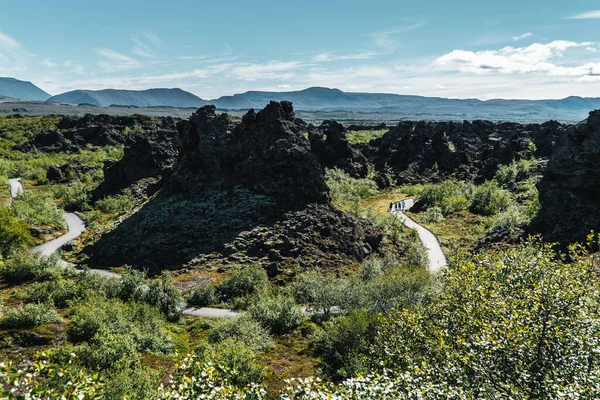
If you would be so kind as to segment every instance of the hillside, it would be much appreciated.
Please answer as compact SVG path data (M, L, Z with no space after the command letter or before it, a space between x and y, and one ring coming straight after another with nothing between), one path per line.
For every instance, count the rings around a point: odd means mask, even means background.
M197 96L177 88L173 89L150 89L142 91L108 89L96 91L88 90L77 90L68 92L49 98L47 102L52 103L85 104L106 107L111 105L145 107L164 106L185 108L190 107L197 108L208 103Z
M0 77L0 97L6 97L30 101L44 101L51 97L50 95L30 82L22 81L12 78Z
M453 119L457 117L473 119L508 120L549 120L553 119L566 121L583 120L591 110L600 107L600 98L583 98L574 96L558 100L512 100L496 99L485 101L474 99L454 99L406 95L375 93L345 92L340 90L320 87L314 87L298 91L286 92L268 92L252 91L219 98L208 102L220 109L261 109L271 101L291 101L299 111L332 111L397 113L416 116L433 116L439 119Z

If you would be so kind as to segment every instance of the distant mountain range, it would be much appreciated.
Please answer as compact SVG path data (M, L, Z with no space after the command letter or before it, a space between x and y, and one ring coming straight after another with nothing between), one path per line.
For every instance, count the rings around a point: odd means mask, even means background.
M88 90L77 90L50 97L47 102L57 103L78 104L86 104L105 107L110 105L143 107L164 106L183 108L193 107L196 108L208 103L197 96L185 91L181 89L176 88L174 89L151 89L142 91L122 90L109 89L96 91Z
M321 87L314 87L298 91L282 92L251 91L231 96L225 96L212 100L205 100L193 94L180 89L152 89L140 91L107 89L95 91L89 90L75 90L55 96L51 96L31 83L9 78L0 78L0 96L11 97L29 101L46 101L50 103L83 104L101 107L116 106L197 108L210 103L222 110L234 110L261 109L271 101L289 100L293 103L296 110L312 112L385 113L417 119L421 117L429 119L454 119L529 120L543 120L576 121L585 119L590 111L600 108L600 98L584 98L574 96L558 100L508 100L498 99L483 101L476 99L456 99L390 94L350 92Z
M5 77L0 77L0 96L24 100L27 101L45 101L52 96L30 82L22 81L13 78Z

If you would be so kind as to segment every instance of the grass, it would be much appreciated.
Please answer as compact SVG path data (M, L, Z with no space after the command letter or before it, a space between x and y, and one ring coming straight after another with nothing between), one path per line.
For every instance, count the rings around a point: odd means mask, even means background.
M370 141L381 137L388 132L388 129L381 129L379 130L370 130L348 131L346 134L349 143L352 144L366 143Z

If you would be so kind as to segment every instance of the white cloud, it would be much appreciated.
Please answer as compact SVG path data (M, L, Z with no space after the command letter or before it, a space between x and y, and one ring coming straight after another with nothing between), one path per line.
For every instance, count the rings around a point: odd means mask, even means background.
M261 79L271 79L288 80L296 77L298 69L308 65L297 61L286 62L274 61L270 61L263 64L240 64L234 67L232 71L235 78L245 80L253 81Z
M407 26L395 29L386 31L374 32L362 35L362 36L369 37L372 39L374 45L381 50L386 53L394 53L397 49L397 41L393 37L393 36L413 30L421 27L425 25L424 21Z
M283 90L287 90L291 89L291 85L287 84L279 84L281 85L277 85L277 89Z
M116 52L111 49L104 48L97 50L97 53L103 57L103 60L99 61L99 66L102 67L105 72L123 71L141 67L141 62L134 59L124 55Z
M577 42L558 40L545 44L535 43L529 46L516 48L508 46L498 50L474 51L455 50L436 59L434 64L444 69L483 74L494 72L505 74L513 74L536 73L552 76L581 76L587 74L590 69L600 69L600 63L590 62L578 65L561 65L554 60L563 58L563 52L569 49L589 47L592 43L588 42Z
M132 34L132 40L135 44L132 50L133 53L138 56L144 58L151 58L156 57L156 51L158 47L162 44L162 40L155 34L151 31L147 31L145 32L140 32Z
M435 89L443 90L448 88L446 86L441 84L437 84L436 86L435 84Z
M567 18L570 19L600 19L600 10L591 10L593 11L589 11L573 15Z
M44 66L52 68L57 66L56 65L50 58L46 58L40 63Z
M327 62L345 60L363 60L372 58L378 55L378 52L367 51L366 52L362 52L354 54L347 54L341 55L334 52L327 52L318 54L312 57L312 62Z
M532 36L532 33L530 32L528 32L518 36L514 36L513 39L514 41L518 41L522 39L524 39L528 37Z
M0 75L9 75L15 71L19 71L27 69L31 56L25 49L22 44L10 36L0 31Z
M63 63L63 66L70 69L77 74L83 74L85 71L84 66L74 61L68 60Z

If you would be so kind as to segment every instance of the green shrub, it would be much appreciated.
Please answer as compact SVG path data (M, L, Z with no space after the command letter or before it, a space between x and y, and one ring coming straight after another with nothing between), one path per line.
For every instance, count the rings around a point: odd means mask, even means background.
M28 304L24 306L20 306L16 308L12 308L8 310L2 322L2 327L9 329L24 329L31 328L48 323L56 322L61 320L60 316L52 304L48 303L41 303L37 304Z
M4 257L6 257L12 253L21 251L24 248L33 244L33 239L30 233L29 226L27 223L18 219L13 216L9 207L2 206L0 209L0 254Z
M186 294L186 299L188 306L196 307L200 308L209 306L217 302L216 289L213 285L208 284L204 282L201 282Z
M495 216L493 222L493 227L498 228L512 228L526 223L529 219L526 213L525 207L514 204L510 204L506 209Z
M384 274L386 267L385 260L381 257L375 255L371 255L362 262L361 267L361 278L366 281L369 281L378 277Z
M254 350L243 342L230 339L228 339L214 345L201 347L196 351L201 355L204 362L211 362L216 365L222 377L226 379L238 388L243 388L248 386L252 383L259 383L265 378L265 368L256 362L256 354Z
M14 216L30 224L39 225L45 225L66 228L66 223L63 216L63 211L55 205L53 196L49 194L43 193L26 192L13 200L11 209Z
M102 389L102 395L107 399L122 399L135 400L158 399L158 395L156 382L160 379L157 373L149 368L138 367L121 371L111 376Z
M424 217L424 221L428 223L436 223L440 222L444 220L444 217L442 211L440 207L435 206L433 207L429 207L426 211Z
M300 275L295 284L295 292L296 298L299 304L306 304L310 308L326 318L330 316L334 307L339 307L343 297L344 289L342 280L334 277L324 275L316 271L310 271Z
M25 291L23 298L27 303L51 303L58 307L63 308L67 306L69 301L79 298L80 294L76 283L62 279L58 279L44 282L36 282L30 285Z
M474 185L464 182L447 181L442 183L425 185L418 190L419 194L421 200L426 202L430 206L439 207L444 215L469 209L475 189Z
M96 201L95 206L98 209L107 214L124 214L132 210L135 204L133 197L124 195L120 196L108 196L100 200Z
M209 335L209 341L212 343L220 343L229 339L244 343L247 346L256 351L261 351L272 346L273 342L267 330L261 326L261 324L247 315L241 315L241 316L222 322L220 326L216 327Z
M261 294L268 288L268 277L264 269L259 265L251 265L237 268L233 270L231 276L220 283L217 291L218 295L222 300L227 301L237 298Z
M97 371L118 370L123 370L131 368L139 359L134 338L130 334L124 333L116 333L109 328L99 330L91 339L89 343L79 346L76 352L82 365Z
M306 320L306 316L303 310L296 305L294 298L282 295L274 296L263 296L253 305L248 309L248 313L266 329L275 334L288 333L292 331Z
M353 377L369 371L369 350L375 339L377 330L377 318L366 311L355 311L346 316L339 317L324 323L323 330L311 341L311 348L312 354L320 359L324 370L328 375L336 379Z
M513 160L510 165L499 165L495 175L494 179L499 185L504 186L510 183L515 183L519 180L525 179L527 174L535 163L535 160L530 160L522 159L517 162Z
M173 345L171 338L165 329L165 322L159 310L149 305L137 303L124 303L116 299L105 299L98 297L82 301L72 306L69 313L70 319L69 334L72 339L89 341L99 332L107 330L115 334L125 334L131 336L137 351L156 353L168 353L172 351Z
M4 264L0 269L0 275L5 282L12 284L19 284L30 280L41 281L56 280L65 274L68 275L72 273L72 269L65 269L60 264L60 258L58 254L54 254L50 256L44 256L35 254L25 251L26 252L17 253L15 257L10 259L5 260Z
M179 290L175 287L174 282L168 271L164 271L159 280L153 280L148 283L148 290L146 295L145 302L158 308L165 316L169 321L177 321L185 307L185 301L183 296Z
M88 187L81 183L78 182L74 184L64 185L59 185L54 191L54 197L63 200L62 206L65 210L72 211L84 211L89 209L89 202L91 197L91 193Z
M371 179L361 179L353 178L342 170L335 168L325 170L325 180L329 188L329 192L333 203L343 207L347 209L351 209L355 208L355 204L362 199L376 195L378 192L377 184Z
M507 208L511 202L511 198L509 193L506 190L498 188L497 184L493 181L489 181L479 186L478 186L473 198L471 206L471 211L478 214L488 216L497 214Z

